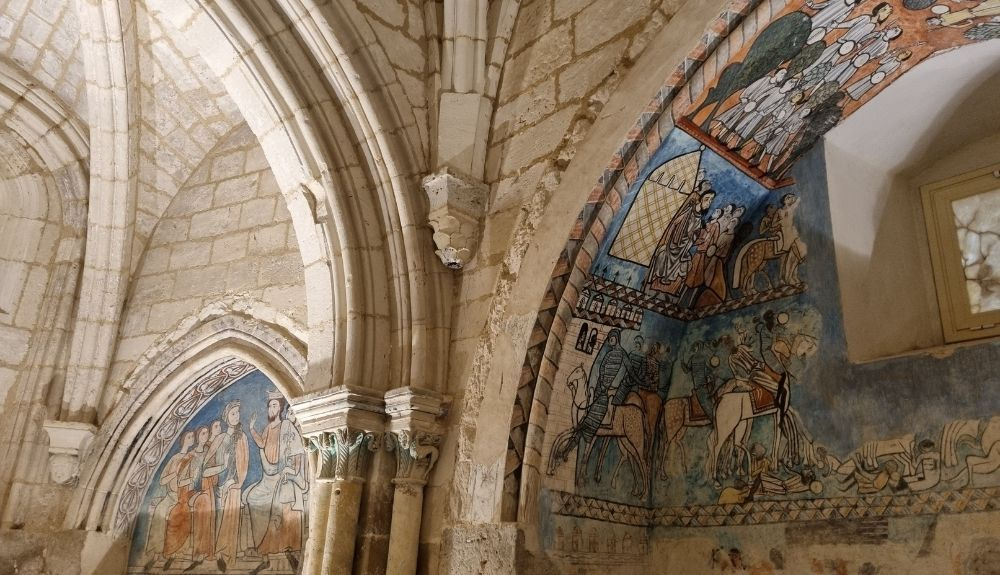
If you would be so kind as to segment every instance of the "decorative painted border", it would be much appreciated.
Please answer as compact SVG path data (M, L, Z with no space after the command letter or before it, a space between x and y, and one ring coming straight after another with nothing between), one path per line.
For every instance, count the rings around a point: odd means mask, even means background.
M154 429L147 436L147 442L140 455L137 459L118 499L114 532L120 535L125 534L131 527L137 514L147 487L164 456L175 441L178 433L192 416L218 392L253 372L259 370L253 365L238 358L230 358L216 363L211 366L190 384L182 395L172 405L168 414L158 421Z
M943 491L933 491L901 495L880 495L773 501L758 501L738 504L651 508L625 504L581 496L561 491L550 492L552 499L551 512L560 515L585 518L636 526L657 527L696 527L741 526L780 523L794 521L816 521L850 519L907 517L918 515L929 515L1000 511L1000 486Z
M711 22L698 44L667 79L629 132L592 190L571 231L568 241L556 264L533 327L515 399L510 426L504 496L510 504L504 508L519 508L525 452L532 406L536 398L547 409L562 343L580 292L580 286L613 217L620 207L627 192L662 141L675 125L668 109L682 89L688 89L690 101L704 88L704 77L715 74L717 60L724 62L757 28L756 18L746 19L765 0L734 0L726 10ZM772 13L784 8L787 0L769 0ZM504 519L532 519L508 517Z

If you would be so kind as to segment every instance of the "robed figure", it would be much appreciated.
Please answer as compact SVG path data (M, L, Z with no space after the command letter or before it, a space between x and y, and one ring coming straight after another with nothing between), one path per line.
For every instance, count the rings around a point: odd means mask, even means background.
M685 280L691 267L692 257L691 251L699 231L703 228L702 216L714 200L715 194L707 180L703 180L698 183L675 213L666 227L654 251L649 266L649 271L644 283L644 290L648 293L662 293L675 301L679 299L685 286Z
M249 525L254 546L260 556L301 550L304 521L305 504L303 494L307 487L305 464L306 460L301 437L293 422L281 416L285 400L280 393L273 392L268 394L267 409L268 422L261 433L255 428L256 416L251 418L251 432L255 445L259 449L263 475L260 480L246 491L245 499L249 512Z

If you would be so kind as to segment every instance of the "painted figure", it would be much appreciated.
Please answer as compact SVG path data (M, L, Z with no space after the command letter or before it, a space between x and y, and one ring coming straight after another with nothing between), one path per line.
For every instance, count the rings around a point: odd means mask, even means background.
M193 452L194 456L192 462L193 476L192 489L195 494L191 500L192 520L192 565L197 566L214 553L216 532L216 488L219 474L223 467L215 463L215 452L211 452L211 446L221 434L221 422L215 421L210 428L206 426L199 427L196 432L197 444Z
M177 470L173 480L176 486L177 501L169 511L167 515L163 554L167 559L164 570L168 569L171 562L185 554L185 547L188 545L191 533L191 510L190 501L193 494L192 487L193 478L192 465L194 455L191 451L195 441L195 432L187 431L182 435L180 457L176 465Z
M972 20L979 18L1000 16L1000 0L981 0L976 6L945 13L932 17L927 20L928 24L932 26L953 27L958 27L970 25Z
M659 419L661 410L663 406L663 402L659 394L661 382L661 363L665 354L670 354L670 347L660 342L653 342L647 346L644 362L643 378L637 391L642 401L645 413L647 447L652 448L653 444L652 440L656 423Z
M702 180L688 196L666 227L654 252L645 283L645 291L661 293L675 301L680 297L691 263L692 256L690 251L694 243L696 234L703 226L701 217L708 210L715 198L715 193L707 180Z
M852 84L847 88L847 92L851 99L856 100L860 100L866 96L871 90L885 81L886 77L895 72L901 67L903 62L909 59L912 55L911 50L902 50L898 52L891 52L883 56L879 61L879 67L869 75Z
M770 92L776 90L786 80L787 70L783 68L778 70L772 75L765 75L740 92L739 99L736 103L719 114L715 119L717 123L714 129L714 134L719 141L725 143L730 147L734 147L736 142L729 143L730 137L746 115L755 110L758 105L758 101Z
M185 460L194 440L194 435L189 432L182 435L180 451L172 456L168 461L160 477L160 485L164 490L164 494L155 504L152 510L145 549L152 552L152 557L146 565L147 570L151 569L155 562L162 559L167 559L166 550L166 537L169 513L178 504L178 475L181 465ZM173 559L168 559L171 563Z
M300 435L292 422L282 416L285 399L279 392L269 392L267 398L267 423L260 433L256 428L256 413L251 417L250 430L254 442L259 451L264 476L245 492L244 499L249 511L250 531L258 554L266 559L268 555L301 550L304 514L304 503L303 492L306 488L305 467L305 458Z
M774 113L795 96L793 91L797 86L799 81L796 77L785 80L779 87L772 88L754 103L753 109L748 112L736 127L735 131L737 136L735 145L731 148L741 148L753 139L759 129L763 128Z
M797 285L801 283L797 275L797 271L806 254L806 246L800 237L794 222L794 215L799 203L798 197L793 194L786 194L782 197L781 204L777 211L778 222L780 227L781 249L779 253L783 254L781 262L781 279L787 285Z
M695 300L694 308L720 304L728 298L726 270L735 237L736 230L745 211L743 206L734 207L731 203L724 212L720 222L720 229L713 245L709 250L709 256L703 278L702 289Z
M241 430L240 415L240 400L233 400L226 405L223 411L223 417L228 427L220 444L219 450L224 468L220 475L222 482L219 492L220 504L219 522L215 552L219 569L225 571L226 565L235 563L238 552L242 551L239 547L242 506L241 495L249 467L249 452L247 435Z
M834 83L838 86L845 86L857 74L859 70L873 60L880 59L888 52L891 42L902 34L902 29L896 25L872 34L859 42L859 47L853 54L834 65L824 78L824 82Z
M721 232L721 225L720 220L726 210L731 211L733 205L729 205L724 208L716 208L702 228L696 232L696 238L693 244L694 251L689 272L685 279L686 292L691 293L705 284L705 276L711 256L715 254L717 241Z
M980 447L984 455L968 455L965 459L966 464L964 485L974 486L975 475L993 473L1000 468L1000 416L989 419L980 435Z
M893 11L893 7L886 2L880 2L874 6L871 13L835 25L832 29L847 29L844 34L831 42L815 61L803 71L803 75L819 69L825 75L828 70L822 71L828 67L832 68L833 64L839 57L846 56L854 52L860 44L874 32L879 24L886 21Z
M709 365L709 354L704 342L695 342L692 347L692 352L686 363L682 363L682 369L691 375L693 394L704 412L711 420L714 416L714 402L715 380Z
M815 12L811 18L813 32L809 38L809 43L814 43L822 39L828 32L841 24L857 6L859 0L828 0L824 2L814 2L810 0L806 0L806 6Z
M935 449L935 445L933 441L926 439L919 443L913 463L913 473L902 478L902 486L906 487L915 492L927 490L938 485L941 479L941 453Z

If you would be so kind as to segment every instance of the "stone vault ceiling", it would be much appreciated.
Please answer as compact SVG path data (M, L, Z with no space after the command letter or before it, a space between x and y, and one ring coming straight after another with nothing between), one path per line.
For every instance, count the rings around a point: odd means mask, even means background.
M219 81L178 31L171 26L162 11L170 8L168 0L139 1L136 8L141 93L140 166L136 230L140 238L145 241L172 198L205 156L221 138L243 120L236 107Z
M167 23L162 11L170 8L168 1L139 1L135 6L141 98L139 136L140 140L139 181L136 222L137 240L143 245L176 192L209 151L243 119L219 82L197 54L187 46L181 34ZM80 43L80 24L75 3L67 0L0 0L0 56L12 61L43 86L57 95L85 124L89 124L85 70Z
M56 95L82 119L87 119L87 104L85 84L85 73L80 48L79 22L74 5L67 0L0 0L0 55L14 62Z

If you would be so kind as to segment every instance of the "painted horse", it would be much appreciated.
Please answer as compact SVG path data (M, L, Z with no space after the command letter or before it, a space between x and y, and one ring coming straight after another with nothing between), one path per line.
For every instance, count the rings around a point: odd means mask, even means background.
M755 282L758 274L763 274L769 290L775 286L764 270L764 266L768 261L786 258L789 252L778 251L779 241L773 237L765 237L750 241L741 248L736 259L734 270L732 287L740 289L743 295L751 295L757 293Z
M787 375L774 373L766 367L767 374L760 372L749 380L737 378L726 383L724 388L749 389L745 391L730 391L721 394L715 409L715 425L709 436L709 455L706 465L706 473L716 484L720 458L727 440L731 439L738 450L737 457L741 457L741 453L749 460L749 454L746 445L752 430L752 424L755 418L773 415L774 437L772 456L776 458L782 437L781 421L788 409ZM778 384L777 390L772 392L769 388L752 380L765 378Z
M624 462L628 460L632 471L633 483L632 496L644 497L648 491L649 477L645 455L646 435L645 420L645 411L642 401L636 393L630 393L623 404L612 406L604 422L598 429L595 439L588 444L583 459L584 469L588 465L593 448L599 440L602 444L599 452L594 479L599 484L602 480L603 463L610 442L613 438L618 442L620 457L612 473L611 480L612 489L617 487L617 476Z
M683 468L687 472L686 451L682 441L687 427L701 427L710 425L712 421L704 411L697 398L692 395L669 398L665 403L657 430L657 434L660 440L656 460L659 471L658 476L661 480L667 480L667 460L671 447L676 448L680 454Z
M593 437L587 442L581 464L576 471L576 481L578 485L585 482L586 472L593 449L598 440L602 443L597 464L595 480L600 483L604 458L610 441L617 440L621 457L612 474L613 487L621 467L625 460L629 461L634 480L633 495L644 496L648 488L648 475L645 457L645 412L640 398L634 393L628 396L624 404L611 407ZM581 365L571 372L566 383L572 394L572 426L558 435L553 443L547 468L547 475L554 475L556 468L568 459L569 455L583 439L580 435L580 422L595 398L590 397L591 392L587 387L587 376Z

